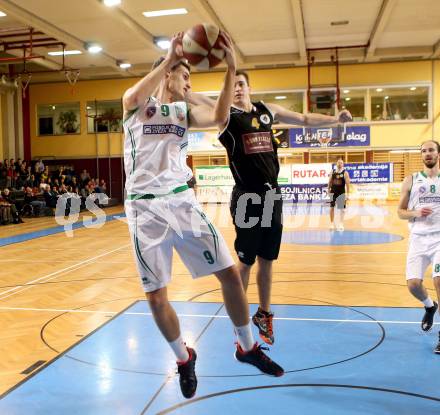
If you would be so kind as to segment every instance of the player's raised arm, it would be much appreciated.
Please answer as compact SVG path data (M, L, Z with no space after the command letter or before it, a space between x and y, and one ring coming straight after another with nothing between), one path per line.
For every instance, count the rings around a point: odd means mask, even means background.
M166 72L170 71L173 66L183 57L182 46L182 41L183 33L178 33L172 37L170 46L164 60L155 68L143 78L125 92L123 98L123 105L124 113L133 110L141 105L158 87Z
M336 116L332 116L316 113L310 113L304 114L292 111L289 110L277 104L267 104L267 106L271 111L276 119L281 122L287 124L315 127L339 123L343 123L352 121L352 116L348 110L343 110Z

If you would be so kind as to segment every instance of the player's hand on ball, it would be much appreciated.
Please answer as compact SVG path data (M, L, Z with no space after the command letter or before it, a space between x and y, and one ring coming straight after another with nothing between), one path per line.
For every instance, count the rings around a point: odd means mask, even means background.
M236 69L236 58L234 49L232 41L228 33L221 31L220 34L221 39L220 44L221 48L225 51L225 61L228 67L232 69Z
M338 122L343 123L350 122L353 120L351 114L348 110L343 110L339 112L338 117Z
M170 42L170 46L167 53L166 57L166 61L167 59L171 67L178 63L183 57L182 40L183 36L183 32L179 32L173 36Z

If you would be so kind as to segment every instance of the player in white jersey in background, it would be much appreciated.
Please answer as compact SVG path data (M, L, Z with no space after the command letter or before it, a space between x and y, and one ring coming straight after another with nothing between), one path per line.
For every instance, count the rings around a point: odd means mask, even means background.
M214 273L220 282L226 309L233 323L238 342L235 356L237 360L254 365L264 373L278 377L284 373L283 369L265 355L259 345L254 342L250 326L248 305L239 274L224 240L201 210L194 193L186 184L193 174L186 164L187 133L189 127L203 128L216 126L223 129L227 121L233 97L236 62L232 44L228 34L221 33L222 47L225 51L227 68L224 84L214 108L201 105L190 105L184 100L191 87L189 65L182 60L182 32L173 37L167 55L156 62L151 72L126 92L123 97L125 138L124 161L127 178L126 183L127 197L125 206L138 269L155 322L176 355L181 391L186 398L190 398L195 394L197 383L195 372L196 353L194 349L187 347L181 336L179 321L175 311L169 302L166 287L171 278L171 266L174 247L194 278Z
M438 301L440 300L440 177L439 162L440 144L436 141L431 140L423 143L421 147L421 155L424 166L423 171L411 175L405 178L403 183L401 197L398 209L398 214L401 219L409 220L410 233L409 250L407 258L407 267L406 271L407 285L411 294L425 305L425 313L422 322L422 330L429 331L432 327L438 303L432 300L423 284L424 274L428 266L432 263L432 275ZM439 341L434 352L440 355L440 332Z

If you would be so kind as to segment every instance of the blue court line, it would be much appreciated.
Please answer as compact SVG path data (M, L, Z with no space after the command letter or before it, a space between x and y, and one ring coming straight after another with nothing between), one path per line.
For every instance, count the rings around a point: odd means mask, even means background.
M0 398L0 414L23 415L23 408L28 415L66 414L105 415L175 414L188 415L262 413L270 412L275 414L314 413L321 415L412 415L440 413L439 381L437 374L439 356L433 354L432 349L437 340L437 332L422 335L418 324L380 324L381 320L420 321L422 309L363 307L361 312L355 308L339 306L322 306L274 305L277 344L270 349L270 356L284 365L287 373L282 378L262 377L253 367L238 364L231 356L234 349L231 323L223 309L208 328L206 324L216 313L220 303L200 303L172 302L180 317L182 333L191 346L196 342L199 385L195 399L185 400L181 395L177 377L173 376L175 369L174 356L155 325L146 301L137 301L43 367ZM251 305L251 312L255 311L257 305Z
M37 231L20 234L3 238L0 238L0 247L12 244L23 242L30 240L60 233L64 232L65 230L64 226L57 226ZM85 227L85 222L90 228L90 226L99 222L106 222L125 217L125 212L120 214L116 214L99 217L94 217L92 223L90 220L86 221L81 218L76 222L72 224L72 230L81 229L79 228ZM102 219L105 218L105 221Z

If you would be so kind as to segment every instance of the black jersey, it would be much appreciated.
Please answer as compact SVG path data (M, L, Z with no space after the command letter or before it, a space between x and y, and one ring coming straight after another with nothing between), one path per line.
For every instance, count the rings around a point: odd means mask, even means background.
M269 109L262 102L252 103L253 106L251 112L247 112L231 106L230 115L230 120L225 130L220 134L219 139L227 151L228 155L230 168L237 186L244 190L249 190L258 192L267 190L269 188L278 186L277 179L279 171L279 163L277 153L277 146L272 133L273 116Z
M340 172L336 171L335 169L332 173L331 188L331 192L340 194L345 193L345 187L346 183L345 178L345 169L344 169Z

